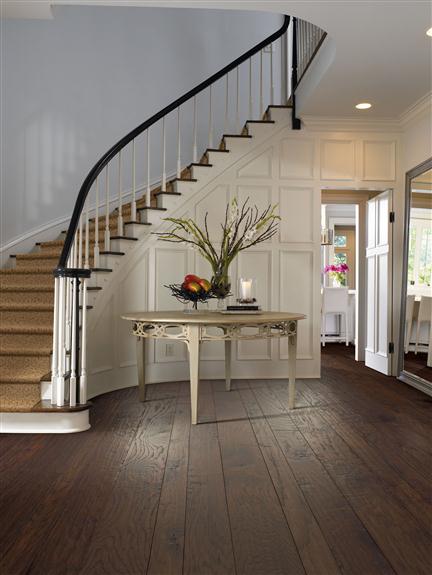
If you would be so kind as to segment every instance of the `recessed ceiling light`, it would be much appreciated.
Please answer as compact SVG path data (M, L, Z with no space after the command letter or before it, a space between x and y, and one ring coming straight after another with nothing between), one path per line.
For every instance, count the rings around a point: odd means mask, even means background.
M430 28L426 31L426 34L431 37L432 37L432 27Z
M372 104L371 104L367 102L364 102L360 103L355 106L356 108L361 110L368 109L372 107Z

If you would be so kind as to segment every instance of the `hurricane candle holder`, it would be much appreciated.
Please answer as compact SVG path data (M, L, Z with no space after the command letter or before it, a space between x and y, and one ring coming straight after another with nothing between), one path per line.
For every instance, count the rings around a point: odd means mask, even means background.
M238 293L238 302L241 304L251 304L256 302L256 278L239 278Z

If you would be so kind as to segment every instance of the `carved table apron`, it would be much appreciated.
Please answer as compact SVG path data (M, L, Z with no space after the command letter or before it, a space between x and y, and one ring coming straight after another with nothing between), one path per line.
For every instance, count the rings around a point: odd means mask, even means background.
M289 391L288 407L293 410L295 403L295 379L297 336L297 321L306 318L301 314L282 312L263 312L256 315L234 314L224 314L216 312L206 312L188 313L170 311L166 312L141 312L124 314L123 319L133 322L133 333L137 338L137 359L140 401L145 401L145 339L166 339L182 341L186 343L189 353L191 403L192 425L197 423L198 388L199 384L199 355L200 343L204 341L225 341L225 369L226 389L230 392L231 380L231 341L236 340L247 340L288 337L288 369Z

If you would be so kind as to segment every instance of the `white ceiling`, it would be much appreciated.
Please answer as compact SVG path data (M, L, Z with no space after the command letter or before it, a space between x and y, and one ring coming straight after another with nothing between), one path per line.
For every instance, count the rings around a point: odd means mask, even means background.
M326 1L252 0L65 0L27 2L15 1L2 1L2 17L49 17L51 5L96 5L182 7L257 10L294 15L317 24L328 32L328 43L334 43L334 58L318 85L302 107L302 114L333 117L382 118L394 118L399 116L432 90L432 38L425 35L426 29L432 26L432 3L428 0L354 0L348 1L332 0ZM369 101L374 105L369 111L356 111L354 105L361 101Z

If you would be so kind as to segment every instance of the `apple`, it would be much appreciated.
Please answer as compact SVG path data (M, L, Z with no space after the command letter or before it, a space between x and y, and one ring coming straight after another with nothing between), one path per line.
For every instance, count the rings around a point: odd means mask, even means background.
M211 286L210 282L206 279L201 279L197 282L205 292L209 292L211 288Z
M184 282L183 287L188 291L192 293L196 293L197 294L201 291L201 287L197 282L193 281L188 281L190 282Z
M184 279L184 283L194 282L198 283L200 280L201 279L197 276L193 274L187 274Z

